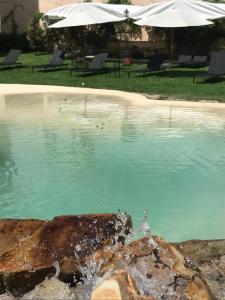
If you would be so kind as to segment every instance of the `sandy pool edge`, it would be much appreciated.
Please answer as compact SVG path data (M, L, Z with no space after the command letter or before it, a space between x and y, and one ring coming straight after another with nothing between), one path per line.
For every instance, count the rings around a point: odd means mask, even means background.
M63 93L86 94L103 95L120 97L128 101L133 105L142 106L154 105L158 105L178 107L194 107L199 108L203 107L207 108L225 108L225 103L214 102L210 102L202 100L197 102L184 100L181 99L177 100L172 99L170 100L165 100L151 99L150 96L146 96L139 93L121 91L119 90L115 90L99 89L80 87L55 86L47 85L37 85L15 84L0 84L0 95L11 95L29 93L27 94L44 93Z

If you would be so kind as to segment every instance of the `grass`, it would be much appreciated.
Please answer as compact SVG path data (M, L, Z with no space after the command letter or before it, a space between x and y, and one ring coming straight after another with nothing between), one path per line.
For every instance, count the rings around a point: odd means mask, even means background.
M135 76L136 74L129 79L126 72L122 70L120 78L114 78L114 72L110 73L106 76L104 75L78 76L74 75L70 78L69 71L65 70L50 72L32 72L31 66L40 64L47 63L49 57L46 55L36 55L33 53L27 53L21 55L20 61L26 66L25 68L6 70L0 70L0 83L40 84L45 85L55 85L66 86L99 88L120 90L132 92L137 92L152 95L159 95L163 97L170 97L195 101L204 100L225 102L225 80L221 79L211 83L204 83L192 84L192 78L193 74L198 74L207 70L207 68L196 69L186 68L175 68L172 72L168 71L159 72L158 74L147 76L144 78ZM132 68L139 68L144 66L132 66Z

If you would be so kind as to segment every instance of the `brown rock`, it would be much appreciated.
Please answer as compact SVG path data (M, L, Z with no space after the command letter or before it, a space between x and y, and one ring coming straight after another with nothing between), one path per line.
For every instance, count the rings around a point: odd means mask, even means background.
M111 276L103 281L101 284L96 287L92 293L91 298L91 300L98 300L102 299L107 300L154 300L154 297L149 297L141 296L140 297L139 292L133 279L130 274L124 271L120 271L115 274L116 275Z
M0 299L3 300L14 300L14 297L10 295L6 294L2 294L1 296L0 294Z
M224 273L225 275L225 255L224 255L220 257L218 267L219 265L219 267L223 274Z
M53 279L47 279L40 284L36 286L33 290L23 296L20 300L34 300L32 299L39 300L75 300L77 299L74 288L70 288L68 284L62 282L55 278L51 278Z
M192 263L198 267L207 283L211 289L216 299L223 300L225 299L225 240L192 240L174 244L178 251L182 253L186 258L186 263Z
M123 218L119 220L117 215L107 214L99 214L95 215L71 216L57 217L51 221L33 220L0 220L0 295L9 290L14 296L20 296L33 289L36 285L41 284L33 292L39 293L43 291L48 292L52 287L54 279L55 274L59 275L59 280L72 284L74 275L85 283L85 276L90 275L90 278L104 277L102 283L95 288L90 300L151 300L156 299L179 300L209 300L213 299L209 286L211 287L219 300L225 299L225 241L190 241L172 245L157 237L147 237L128 244L123 243L125 235L128 233L131 222L130 218ZM73 292L79 293L78 286ZM64 284L59 281L58 288ZM207 281L207 284L203 278L202 273ZM54 278L50 281L46 278ZM73 291L69 289L69 293Z
M191 240L178 243L176 243L172 244L186 257L191 257L193 261L197 262L198 264L202 262L209 261L212 259L218 259L225 255L225 240Z
M118 215L108 214L97 214L93 215L85 215L56 217L51 221L27 220L0 220L0 237L1 243L0 254L0 294L7 290L11 291L14 295L19 296L32 289L37 284L43 281L46 276L52 277L56 272L57 261L60 268L60 273L59 278L69 282L73 281L74 274L79 273L78 266L89 255L93 254L96 250L101 249L105 246L114 243L116 239L121 239L119 232L126 233L131 225L131 220L129 217L126 224L119 220Z
M140 294L158 299L187 299L194 300L198 297L198 300L206 300L212 299L210 290L206 283L197 269L186 265L186 262L182 254L174 247L158 237L154 237L154 239L144 238L127 245L122 245L118 246L113 250L101 250L96 253L94 259L96 262L101 261L101 270L98 276L102 276L111 269L115 270L122 269L129 273L135 282Z
M207 290L205 287L205 285L203 281L199 278L195 277L193 280L188 283L186 288L187 298L190 300L200 300L198 299L204 300L208 300L209 298L208 288Z
M29 239L33 232L34 232L39 228L45 223L45 221L39 220L19 220L5 219L1 220L0 218L0 257L5 253L9 251L15 247L23 241L23 239Z

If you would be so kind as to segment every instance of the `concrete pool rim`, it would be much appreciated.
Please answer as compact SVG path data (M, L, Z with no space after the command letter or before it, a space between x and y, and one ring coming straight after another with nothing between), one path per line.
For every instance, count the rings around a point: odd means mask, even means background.
M154 99L154 97L148 96L138 93L130 92L126 92L118 90L98 89L79 87L52 86L50 85L38 85L16 84L0 84L0 96L10 95L25 94L50 93L63 93L84 94L88 94L110 96L119 97L130 102L131 105L142 106L160 105L167 106L180 107L213 108L225 108L225 103L215 102L211 102L203 100L198 102L183 100L182 99L176 100L173 99L169 100L162 100Z

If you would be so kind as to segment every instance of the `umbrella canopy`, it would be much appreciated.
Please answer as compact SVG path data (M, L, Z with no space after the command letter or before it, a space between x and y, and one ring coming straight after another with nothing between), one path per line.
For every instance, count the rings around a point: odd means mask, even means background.
M212 3L204 1L198 0L172 0L168 1L163 1L148 5L145 6L138 11L133 13L131 17L135 19L146 18L150 17L154 15L165 13L167 10L170 14L173 10L173 14L170 15L174 16L175 14L180 15L189 15L190 18L192 14L193 15L201 19L215 19L220 18L225 16L225 4L219 3Z
M212 24L207 19L214 19L222 17L225 17L225 4L216 4L203 1L199 0L173 0L169 1L164 1L152 4L145 7L141 9L137 12L131 15L136 19L142 19L134 23L140 25L144 25L160 27L178 27L199 26Z
M111 22L118 22L126 19L127 17L125 11L132 15L139 10L140 10L140 6L126 5L105 4L99 3L87 2L89 3L79 3L68 5L62 6L54 9L50 11L45 14L49 19L60 19L64 18L64 19L48 27L53 28L69 27L78 26L82 26L94 24L99 24Z
M153 4L145 7L136 13L133 14L132 17L139 20L135 22L135 24L143 26L163 27L168 28L168 27L172 28L171 35L171 42L170 57L173 61L174 45L174 28L179 27L203 26L212 24L208 19L214 19L219 18L225 16L225 5L221 3L221 5L207 2L200 0L172 0L168 1L164 1Z
M183 10L179 12L171 8L156 15L153 15L149 17L145 17L134 23L141 26L165 27L166 28L186 27L197 26L201 26L213 24L211 21L201 18L198 17L196 13L194 14L190 14L184 10Z

